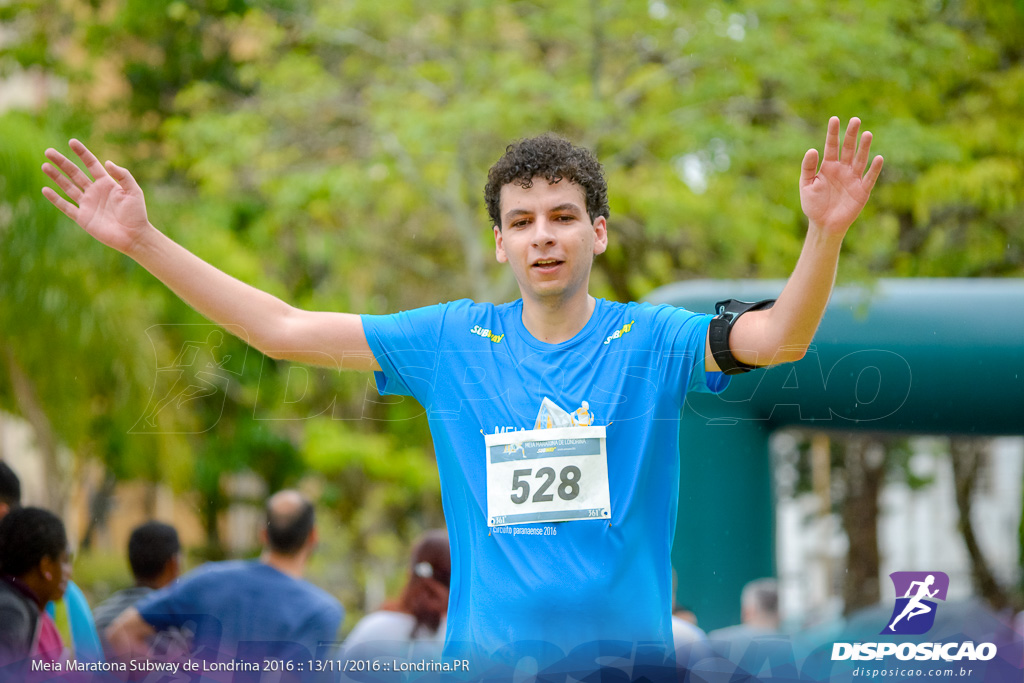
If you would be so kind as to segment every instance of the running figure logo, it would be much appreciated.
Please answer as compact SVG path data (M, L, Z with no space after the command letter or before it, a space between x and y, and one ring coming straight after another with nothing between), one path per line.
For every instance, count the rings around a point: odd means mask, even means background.
M896 591L896 602L888 624L881 634L922 635L932 628L935 619L937 605L935 600L945 600L950 580L944 572L895 572L890 575Z

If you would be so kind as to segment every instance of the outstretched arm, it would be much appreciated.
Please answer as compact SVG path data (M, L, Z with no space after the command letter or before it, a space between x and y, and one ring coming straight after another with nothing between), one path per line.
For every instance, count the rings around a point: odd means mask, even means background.
M200 313L264 353L273 357L333 367L366 370L379 368L368 346L359 316L353 314L305 311L291 306L218 270L165 236L149 222L142 190L128 171L108 161L104 165L79 141L71 140L70 145L92 177L56 150L46 149L43 170L67 196L67 201L51 188L43 188L43 195L60 210L100 242L129 256L155 276Z
M836 116L829 120L821 168L817 149L808 150L803 159L800 176L801 206L809 222L806 239L794 271L774 306L768 310L749 312L736 321L729 338L730 350L739 361L752 365L766 365L796 361L803 357L819 324L833 287L842 240L866 203L883 165L883 157L877 156L869 162L872 137L870 131L859 135L860 120L852 117L840 147L840 121ZM706 344L706 371L719 370Z

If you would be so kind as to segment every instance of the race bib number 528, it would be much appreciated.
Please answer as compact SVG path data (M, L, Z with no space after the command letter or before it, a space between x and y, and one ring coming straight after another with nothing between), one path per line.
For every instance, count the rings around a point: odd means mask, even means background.
M610 507L606 447L606 428L602 427L576 427L522 431L485 435L487 480L488 525L492 527L513 524L610 518Z

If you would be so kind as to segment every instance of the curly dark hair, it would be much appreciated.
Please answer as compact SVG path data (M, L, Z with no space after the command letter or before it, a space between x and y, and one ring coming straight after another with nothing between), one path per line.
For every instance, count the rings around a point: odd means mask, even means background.
M504 154L489 170L487 183L485 187L485 201L492 224L501 228L500 193L503 186L513 183L527 189L531 187L534 178L543 177L550 183L558 182L564 178L581 186L585 192L586 210L592 222L599 216L607 218L610 214L607 195L607 186L601 165L593 153L586 149L574 145L565 139L550 132L536 137L519 140L509 145Z

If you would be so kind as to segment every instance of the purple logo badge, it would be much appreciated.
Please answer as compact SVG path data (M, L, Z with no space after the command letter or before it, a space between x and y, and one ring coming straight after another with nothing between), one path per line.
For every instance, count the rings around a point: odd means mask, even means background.
M937 607L936 600L945 601L949 585L949 578L944 572L893 572L890 576L895 588L896 602L888 624L881 634L917 635L925 633L933 627Z

